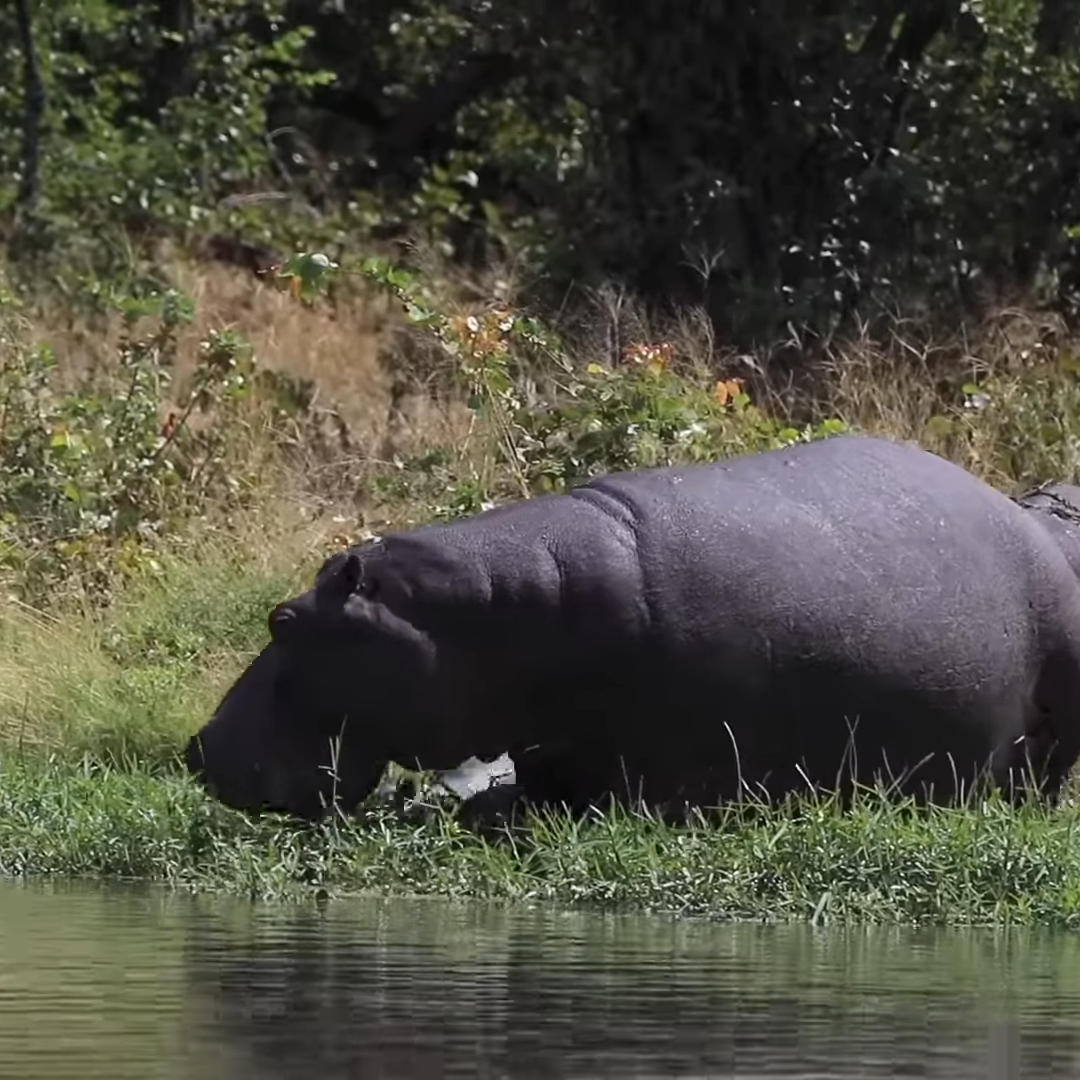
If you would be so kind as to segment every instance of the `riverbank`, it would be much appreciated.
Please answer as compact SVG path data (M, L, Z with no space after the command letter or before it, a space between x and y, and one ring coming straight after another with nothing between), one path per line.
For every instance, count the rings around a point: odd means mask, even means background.
M263 901L337 899L370 892L606 908L722 919L813 922L824 925L881 924L1080 926L1080 809L1070 804L1053 811L1036 805L1014 810L993 800L976 809L915 811L868 794L852 812L843 813L827 801L764 812L752 820L676 828L614 810L585 825L557 816L532 821L523 835L490 843L461 827L447 810L433 810L423 824L400 821L391 810L370 811L354 820L306 828L269 816L256 822L212 803L187 778L163 768L118 768L83 762L9 757L0 766L0 874L148 880L181 889L237 895Z
M266 637L265 612L309 573L320 554L266 533L262 547L251 537L204 537L196 547L157 554L155 574L134 578L102 610L68 611L51 618L25 605L9 604L0 618L4 657L0 680L0 874L149 880L174 888L238 895L264 901L334 899L369 891L662 912L718 919L958 925L1080 925L1080 806L1010 808L994 800L971 810L911 810L869 795L849 814L824 801L763 812L750 820L676 828L615 811L588 825L558 817L532 822L525 835L487 841L459 826L449 809L433 810L424 821L402 821L390 810L370 811L354 820L309 829L270 815L256 822L213 803L179 768L178 751Z

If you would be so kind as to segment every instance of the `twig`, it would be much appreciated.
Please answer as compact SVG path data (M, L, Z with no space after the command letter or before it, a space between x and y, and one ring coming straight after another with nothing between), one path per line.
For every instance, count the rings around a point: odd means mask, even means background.
M16 7L20 40L24 63L24 101L22 155L22 171L15 204L24 212L34 212L37 208L39 197L39 188L41 124L46 104L46 96L33 34L30 0L17 0Z

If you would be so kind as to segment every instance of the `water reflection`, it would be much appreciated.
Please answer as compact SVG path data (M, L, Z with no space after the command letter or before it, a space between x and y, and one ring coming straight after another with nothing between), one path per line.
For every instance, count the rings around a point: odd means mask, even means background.
M129 891L11 886L0 887L0 1075L26 1077L248 1077L259 1080L354 1077L503 1076L528 1077L1061 1077L1080 1075L1080 944L1070 936L977 932L835 931L754 927L374 899L301 910Z

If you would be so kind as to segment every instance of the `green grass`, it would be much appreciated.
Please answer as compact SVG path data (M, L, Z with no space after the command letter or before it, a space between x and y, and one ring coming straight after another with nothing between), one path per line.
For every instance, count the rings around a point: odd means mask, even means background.
M104 611L87 615L65 610L58 618L9 602L0 612L0 746L32 748L77 759L88 753L107 763L134 760L149 764L165 761L208 716L226 688L267 639L266 616L271 606L297 588L307 568L286 572L246 565L241 544L233 552L220 543L190 555L161 555L158 575L133 581Z
M0 873L146 879L186 889L292 900L375 892L594 906L725 919L955 925L1035 924L1080 927L1080 808L1069 805L1053 810L1034 805L1015 810L993 799L977 809L915 811L870 794L846 814L827 800L769 810L748 821L677 828L615 810L584 824L556 815L531 820L522 832L490 842L465 829L447 811L434 811L423 823L408 823L383 810L315 827L297 825L271 815L255 821L214 804L186 777L164 770L113 767L34 755L0 764Z
M835 923L1034 924L1080 927L1080 806L1011 808L993 799L977 809L914 811L871 795L847 813L827 801L769 810L748 821L677 828L615 810L588 824L557 816L532 820L522 833L490 842L464 829L445 809L411 824L386 811L311 829L270 815L256 822L216 804L180 771L176 754L247 660L265 642L267 608L299 584L311 567L283 570L246 563L250 553L206 546L195 556L162 557L159 574L129 586L102 614L52 618L10 603L0 615L4 662L0 669L0 873L148 879L176 887L271 899L309 899L371 891L609 907L721 918Z

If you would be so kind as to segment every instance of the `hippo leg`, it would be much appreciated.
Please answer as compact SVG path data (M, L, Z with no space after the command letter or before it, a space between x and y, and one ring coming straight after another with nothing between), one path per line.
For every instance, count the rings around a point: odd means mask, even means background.
M1070 655L1064 652L1050 659L1044 667L1034 693L1037 718L1029 724L1025 737L1014 745L1006 795L1017 803L1025 801L1035 787L1042 798L1053 804L1058 802L1061 792L1080 751L1077 727L1068 720L1080 696L1080 670Z
M585 815L591 807L605 807L613 798L612 769L600 767L602 760L577 750L573 752L554 750L549 747L531 747L527 750L518 749L510 755L514 763L514 782L494 784L469 796L460 805L457 816L460 823L490 840L498 840L505 830L520 825L526 811L543 814L549 812L569 813L576 818Z
M523 788L515 783L500 783L472 794L459 805L456 816L459 823L489 840L497 840L505 831L516 824L526 804Z
M574 816L584 815L593 807L603 809L612 801L633 805L638 794L639 770L626 767L622 760L608 750L578 746L571 750L545 746L537 746L510 752L514 762L516 782L528 804L536 811L555 810L569 811Z

